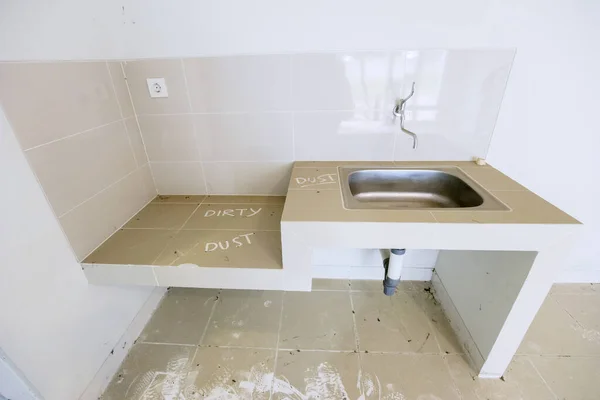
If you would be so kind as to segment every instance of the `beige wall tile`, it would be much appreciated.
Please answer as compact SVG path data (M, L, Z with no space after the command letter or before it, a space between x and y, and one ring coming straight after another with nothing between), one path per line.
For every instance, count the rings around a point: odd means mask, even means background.
M79 260L83 260L86 256L126 222L149 201L153 198L152 193L145 192L144 181L144 175L147 171L140 169L119 182L61 217L60 222L71 245Z
M111 383L107 389L102 395L102 400L119 400L137 398L143 394L152 398L161 398L163 393L173 391L174 381L164 382L168 375L158 373L158 371L168 371L173 375L169 378L174 378L176 385L183 385L183 378L188 371L196 350L195 346L159 345L138 343L131 350L118 371L115 374Z
M140 335L139 340L145 342L152 342L182 344L198 344L210 317L214 305L218 298L218 290L171 288L167 293L145 328Z
M331 112L312 112L296 113L294 117L295 155L297 160L369 160L376 161L393 160L394 137L398 129L395 125L389 124L389 115L383 113L374 115L370 112L333 111Z
M354 351L356 347L350 299L347 292L313 292L309 293L293 292L287 292L284 297L284 303L282 324L280 334L279 349L343 350Z
M157 196L157 191L154 182L149 164L145 164L141 169L143 180L146 199L147 198L151 199Z
M352 110L356 108L387 109L393 104L393 96L390 92L395 88L389 86L395 72L400 75L404 69L404 53L398 53L394 59L389 52L362 52L360 53L298 54L292 56L293 68L293 102L295 110Z
M127 131L133 152L138 166L142 166L148 163L148 159L144 145L139 127L137 121L135 117L131 117L124 120Z
M146 114L160 114L183 113L190 112L189 101L186 88L182 65L180 59L155 59L151 60L141 60L124 62L124 68L136 113L139 115ZM168 98L151 98L148 91L146 78L165 78L165 82L168 90Z
M126 229L142 228L163 229L180 229L183 225L191 216L198 206L197 204L161 204L151 203L135 215L124 227Z
M209 193L214 194L243 194L266 195L284 195L287 191L291 169L291 162L254 162L250 163L242 162L230 162L214 163L203 163Z
M214 313L201 345L226 346L261 347L276 348L283 292L268 291L224 290L220 294Z
M116 97L120 107L123 119L134 116L134 111L128 88L120 62L107 62L107 63L114 87Z
M262 55L260 56L243 56L184 59L185 67L193 111L197 113L208 112L282 111L290 110L291 87L290 82L290 55Z
M147 115L138 117L142 135L148 156L151 162L164 161L178 162L191 161L200 161L201 157L197 147L191 115Z
M87 257L84 261L85 263L108 264L117 264L152 265L153 261L157 258L172 236L175 231L156 229L121 229L114 234L99 248Z
M151 168L158 194L163 195L198 195L206 193L206 188L204 180L202 164L198 162L185 162L183 163L151 163Z
M203 267L260 268L267 269L282 269L281 242L280 232L268 231L236 230L182 230L169 242L155 262L155 265L166 266L170 265L193 264Z
M239 229L243 230L248 229L253 230L280 230L280 222L283 209L283 205L251 204L211 204L205 201L198 209L182 229Z
M118 122L106 126L30 150L26 155L42 186L56 214L60 216L82 202L123 177L136 168L135 162L123 123Z
M0 101L23 149L26 149L119 120L121 116L112 86L111 80L105 62L57 62L53 63L0 63Z
M208 161L293 161L293 130L291 113L252 113L250 114L208 114L195 116L195 125L198 139L203 155L203 160Z

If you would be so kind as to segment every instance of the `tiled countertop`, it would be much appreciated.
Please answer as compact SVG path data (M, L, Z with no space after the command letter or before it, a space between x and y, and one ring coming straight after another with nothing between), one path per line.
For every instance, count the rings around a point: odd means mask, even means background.
M280 223L285 197L276 196L158 196L82 262L86 264L118 264L168 266L186 264L215 267L254 268L281 268L281 256Z
M502 224L580 224L578 221L519 184L489 165L480 166L472 162L451 161L429 162L296 162L293 169L283 214L282 221L311 222L388 222L431 223ZM426 210L351 210L344 208L339 179L338 167L434 167L451 166L458 167L486 190L510 208L510 210L489 211L442 209L432 211Z

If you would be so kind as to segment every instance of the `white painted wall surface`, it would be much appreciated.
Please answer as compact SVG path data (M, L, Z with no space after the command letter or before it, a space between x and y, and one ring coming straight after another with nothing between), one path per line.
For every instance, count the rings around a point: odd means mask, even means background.
M46 400L78 399L149 296L153 288L144 288L88 286L87 281L22 153L2 111L0 111L0 185L2 192L0 199L0 305L0 346L12 362Z
M249 2L230 0L217 2L182 0L167 3L156 0L93 1L61 0L42 5L32 0L17 1L0 0L0 60L138 58L371 49L517 47L517 53L488 158L498 168L585 223L587 232L575 249L569 267L578 270L581 279L600 280L600 248L594 245L600 236L600 211L593 203L599 191L600 169L591 162L600 148L600 135L595 116L600 106L600 81L596 76L600 63L600 24L600 2L585 0L561 0L551 3L540 0L426 0L326 1L310 0L302 2L267 0Z

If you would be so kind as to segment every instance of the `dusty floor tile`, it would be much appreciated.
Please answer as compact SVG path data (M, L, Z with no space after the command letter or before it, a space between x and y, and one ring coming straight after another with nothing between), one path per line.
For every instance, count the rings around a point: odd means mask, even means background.
M436 399L451 400L460 398L442 356L436 355L374 354L360 354L361 360L361 376L360 380L365 400L372 399L400 400L417 399Z
M556 357L532 357L529 358L533 363L550 388L559 399L572 400L597 400L600 396L600 358Z
M345 291L349 290L349 281L345 279L312 279L312 290L315 291Z
M600 355L600 334L596 331L584 327L569 315L557 301L554 296L548 296L536 316L518 350L518 354L574 355L581 356Z
M176 399L183 385L196 348L192 346L159 345L147 344L138 344L133 347L101 398L103 400L130 400L168 398Z
M168 243L154 264L159 265L169 265L194 264L200 266L250 268L282 268L281 243L281 237L280 232L270 231L236 231L182 230Z
M600 283L578 283L576 284L554 284L551 290L550 294L587 294L589 293L600 294Z
M279 347L285 349L347 350L353 351L355 347L355 339L352 314L348 292L307 292L306 293L290 292L285 293L282 324L280 334Z
M596 294L590 295L583 295L559 294L553 295L553 298L578 322L586 329L588 336L595 336L598 340L598 344L600 347L600 293Z
M283 292L267 291L223 290L220 295L219 299L202 345L255 347L263 347L276 348L280 317Z
M204 195L159 195L153 199L151 203L194 203L198 204L202 202L207 197Z
M89 256L84 261L85 263L151 265L167 244L174 232L167 230L119 230Z
M308 351L280 351L278 355L273 391L273 400L298 399L340 399L354 400L359 399L361 393L357 385L359 377L359 358L357 353Z
M355 313L360 349L362 351L366 351L430 353L440 353L433 328L429 325L428 317L421 307L420 300L414 298L407 292L398 292L393 296L389 297L377 292L351 292Z
M237 204L229 204L207 203L202 204L186 224L183 229L237 229L244 230L248 229L253 230L280 230L281 217L283 210L283 206L279 205L243 203Z
M189 400L212 399L269 400L273 376L275 351L271 350L236 349L230 348L201 347L199 348L182 390L183 398Z
M238 204L242 203L261 204L276 204L283 205L285 202L285 196L254 196L250 195L246 196L232 195L209 195L205 202L208 203L214 204L218 203L223 204Z
M218 290L173 288L169 290L156 311L140 336L140 340L146 342L189 344L198 344L206 326L218 294Z
M171 229L177 229L181 228L197 207L197 204L162 204L150 203L130 220L124 227L126 229L138 228Z
M464 400L485 400L492 399L496 400L539 399L553 399L553 395L525 356L516 357L511 363L507 371L503 376L503 380L499 379L479 379L476 373L461 356L446 356L450 373L456 384Z

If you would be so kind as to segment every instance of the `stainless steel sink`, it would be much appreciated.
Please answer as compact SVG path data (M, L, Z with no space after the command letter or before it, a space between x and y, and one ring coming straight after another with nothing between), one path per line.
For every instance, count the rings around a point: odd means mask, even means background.
M352 168L340 167L340 179L345 207L349 209L438 209L509 210L506 206L485 190L457 167L419 168Z

